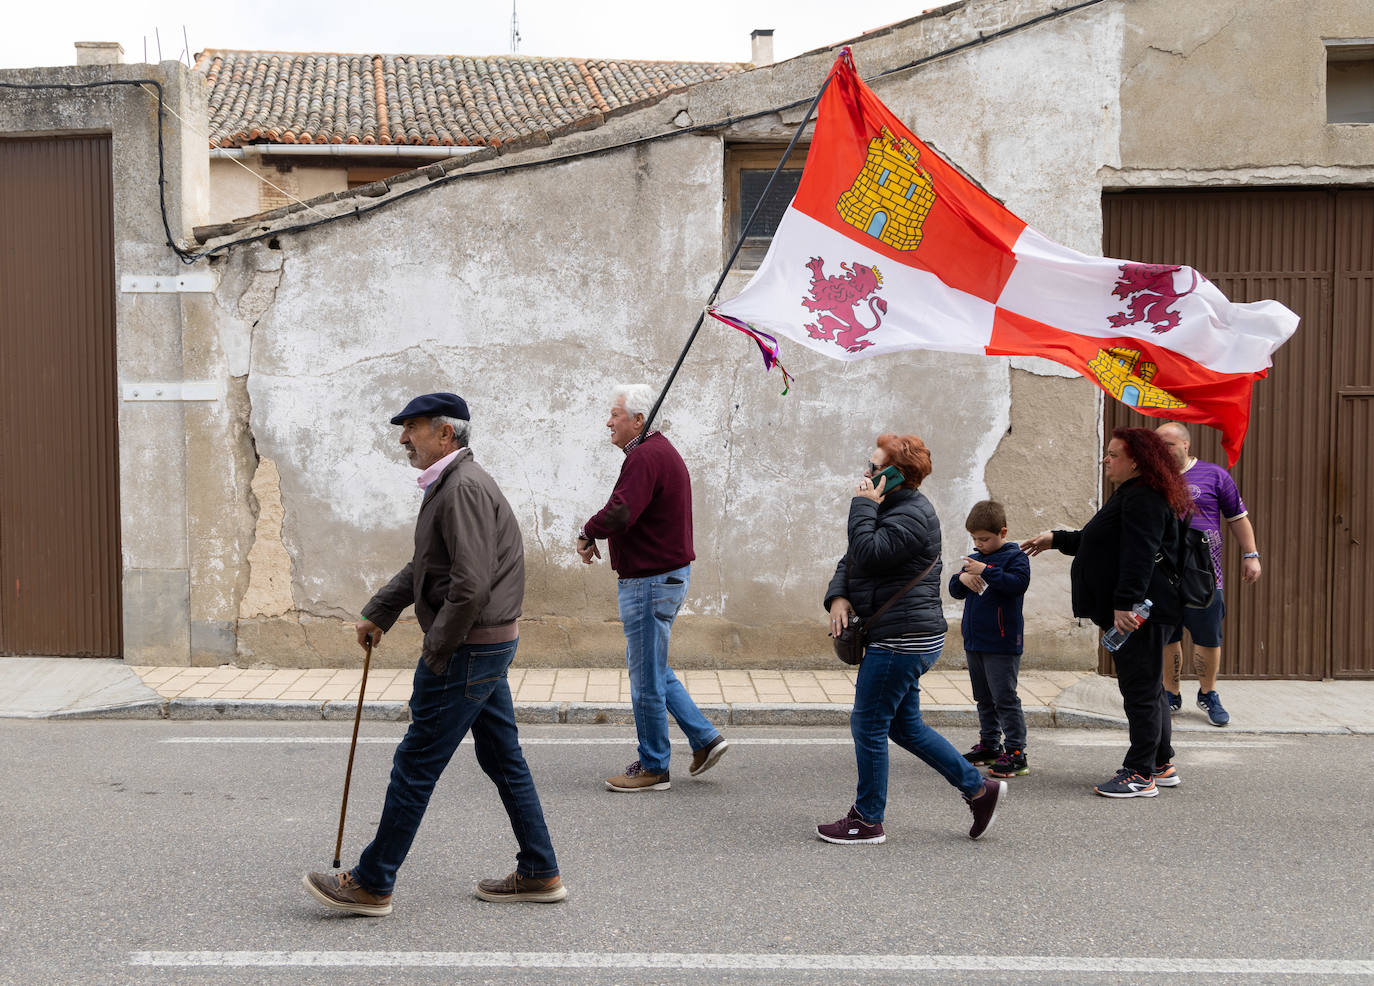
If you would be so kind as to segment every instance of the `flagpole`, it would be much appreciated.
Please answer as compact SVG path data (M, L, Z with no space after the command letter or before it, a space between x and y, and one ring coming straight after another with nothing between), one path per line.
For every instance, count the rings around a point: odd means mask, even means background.
M645 420L640 436L647 435L658 412L704 321L705 311L715 300L747 237L749 231L776 180L786 164L795 146L815 111L833 76L833 65L807 110L779 162L766 184L742 229L738 239L712 290L710 297L703 308L657 399ZM847 53L850 49L844 48L841 54Z

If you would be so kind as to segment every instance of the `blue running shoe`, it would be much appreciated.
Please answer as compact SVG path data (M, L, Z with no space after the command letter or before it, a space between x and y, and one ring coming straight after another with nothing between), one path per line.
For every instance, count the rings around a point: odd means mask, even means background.
M1215 726L1226 726L1230 720L1229 714L1221 705L1218 694L1215 690L1203 693L1200 689L1197 695L1197 706L1206 713L1211 724Z
M1168 703L1168 707L1171 714L1177 713L1181 708L1182 702L1181 693L1177 693L1171 692L1166 689L1164 691Z
M1146 777L1127 768L1121 768L1111 780L1095 786L1094 790L1100 795L1111 798L1157 797L1158 788L1153 777Z

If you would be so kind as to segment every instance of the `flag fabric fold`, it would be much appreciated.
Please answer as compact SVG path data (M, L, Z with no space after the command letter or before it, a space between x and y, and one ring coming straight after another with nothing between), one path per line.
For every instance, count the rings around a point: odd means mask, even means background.
M1052 240L1027 225L923 143L892 114L859 78L846 48L833 65L801 182L758 271L739 295L707 311L755 339L769 368L779 365L779 336L836 359L849 360L914 349L993 355L1037 355L1070 367L1142 413L1218 427L1232 465L1246 436L1253 382L1267 374L1273 352L1296 331L1299 317L1276 301L1234 304L1201 274L1188 266L1148 264L1084 255Z

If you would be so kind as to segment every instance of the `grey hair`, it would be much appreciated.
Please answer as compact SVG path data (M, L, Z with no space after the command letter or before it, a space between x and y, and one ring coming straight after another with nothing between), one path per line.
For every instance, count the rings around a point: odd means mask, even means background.
M437 431L441 427L446 424L451 426L453 430L453 438L459 448L467 447L470 439L470 421L447 416L436 415L430 417L431 427Z
M647 416L651 410L654 399L654 391L646 384L642 383L614 384L611 391L611 405L619 404L623 398L625 412L632 417L641 414Z

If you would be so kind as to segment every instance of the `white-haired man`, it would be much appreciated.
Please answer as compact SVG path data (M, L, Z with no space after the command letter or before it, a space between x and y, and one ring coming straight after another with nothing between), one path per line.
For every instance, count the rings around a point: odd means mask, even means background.
M690 477L680 454L660 431L642 434L654 394L645 383L613 387L608 427L612 442L626 454L614 489L606 505L586 522L578 536L577 553L587 565L600 557L596 539L607 539L611 565L619 575L618 607L627 641L626 655L640 756L622 774L606 779L607 789L619 792L660 791L670 789L668 714L672 715L686 735L694 754L689 774L696 776L711 768L727 750L727 741L700 711L667 663L671 626L687 595L693 550Z
M1231 476L1221 466L1199 460L1190 454L1190 434L1183 424L1169 421L1155 429L1172 453L1196 507L1189 526L1207 532L1217 576L1217 593L1212 605L1202 610L1185 608L1184 623L1175 630L1164 651L1164 688L1171 713L1181 709L1182 636L1184 629L1188 630L1194 650L1194 665L1199 678L1197 704L1214 726L1226 726L1231 718L1221 703L1216 687L1219 672L1224 612L1222 557L1222 519L1226 522L1239 541L1242 551L1242 579L1246 584L1256 582L1261 576L1260 556L1247 509Z

